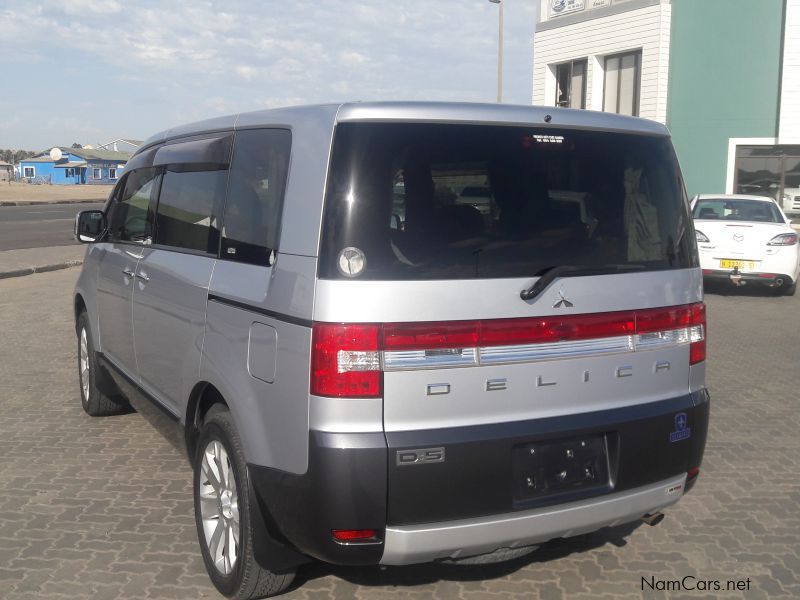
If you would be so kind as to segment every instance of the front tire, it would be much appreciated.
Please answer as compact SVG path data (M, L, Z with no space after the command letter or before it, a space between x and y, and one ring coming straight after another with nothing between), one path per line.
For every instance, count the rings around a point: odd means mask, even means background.
M202 428L193 462L194 472L194 501L196 526L204 563L210 578L219 592L230 598L245 600L275 595L285 590L294 579L294 572L278 574L263 568L256 562L253 552L254 531L251 522L251 511L259 510L258 506L250 506L250 485L240 438L234 426L230 413L220 405L215 405L211 410Z
M76 327L78 342L78 369L82 408L89 416L103 416L119 414L130 411L130 406L120 397L110 397L100 391L97 385L98 369L92 338L88 315L84 310L78 317Z

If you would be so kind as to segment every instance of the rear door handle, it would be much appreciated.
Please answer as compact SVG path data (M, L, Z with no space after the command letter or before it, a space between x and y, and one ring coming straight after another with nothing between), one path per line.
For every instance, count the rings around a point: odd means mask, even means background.
M149 276L141 272L137 272L136 275L136 276L146 282L147 282L150 280Z
M134 277L135 275L134 271L128 268L126 268L122 270L123 273L129 277Z

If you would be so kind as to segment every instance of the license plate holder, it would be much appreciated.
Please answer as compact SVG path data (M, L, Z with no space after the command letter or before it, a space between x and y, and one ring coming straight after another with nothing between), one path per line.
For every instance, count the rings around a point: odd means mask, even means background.
M583 436L522 445L514 448L512 452L512 469L514 480L514 501L519 502L549 499L554 496L571 495L581 496L596 490L609 488L609 456L607 435L602 434Z
M748 260L728 259L720 259L719 263L721 269L732 269L736 268L741 269L747 269L754 270L756 266L756 262Z

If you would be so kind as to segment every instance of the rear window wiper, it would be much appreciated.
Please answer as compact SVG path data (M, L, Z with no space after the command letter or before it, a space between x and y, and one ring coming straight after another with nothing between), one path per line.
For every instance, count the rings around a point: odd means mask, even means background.
M527 301L536 297L548 287L551 283L557 279L565 277L597 275L618 273L628 271L637 271L646 269L644 265L634 264L605 264L603 265L587 265L581 266L565 265L553 266L545 268L538 273L539 279L530 287L521 291L520 294L521 299Z

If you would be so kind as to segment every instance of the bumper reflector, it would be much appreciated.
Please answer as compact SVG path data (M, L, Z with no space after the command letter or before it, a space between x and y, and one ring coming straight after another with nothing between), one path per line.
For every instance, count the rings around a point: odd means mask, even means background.
M351 542L355 543L360 542L373 542L377 541L377 532L373 529L357 529L355 530L332 530L332 536L336 542Z

